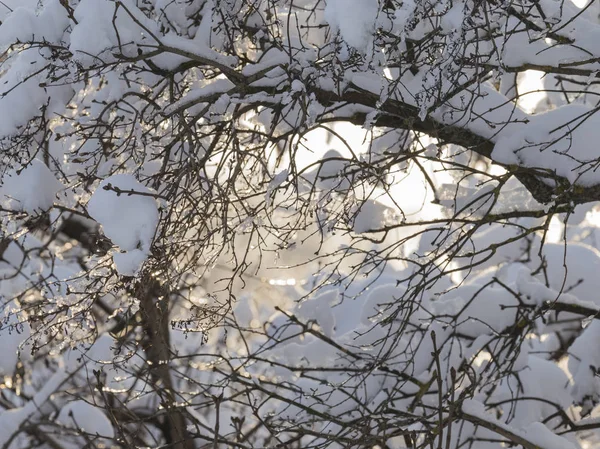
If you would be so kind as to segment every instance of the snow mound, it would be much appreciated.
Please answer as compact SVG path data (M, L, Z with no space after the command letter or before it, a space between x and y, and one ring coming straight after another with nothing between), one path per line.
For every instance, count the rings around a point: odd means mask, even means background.
M334 31L339 30L341 36L346 43L358 50L364 51L372 39L372 35L379 10L379 3L375 0L328 0L325 10L325 18Z
M63 187L46 165L38 160L33 160L30 164L20 171L14 170L3 177L3 184L0 188L0 203L9 209L27 212L30 214L37 214L50 209L53 205L56 195Z
M597 151L598 133L600 126L600 115L596 114L594 110L582 105L568 105L550 111L546 113L530 116L529 123L523 124L518 131L514 128L508 133L502 133L495 146L492 156L494 160L507 164L519 164L529 167L544 169L567 179L570 183L584 186L595 185L600 181L600 174L597 169L598 149Z
M150 248L159 219L158 206L151 190L140 183L130 174L118 174L105 179L97 188L87 206L89 215L101 225L104 233L114 243L119 246L121 252L114 254L113 259L120 274L130 276L134 276L139 270L149 254Z
M597 342L600 337L600 321L594 319L590 324L575 340L569 350L568 361L568 369L573 379L573 399L578 403L591 402L590 399L597 400L600 398L600 381L595 373L598 366L600 366L600 353Z
M102 437L110 439L114 438L114 430L109 420L101 410L81 400L77 400L69 403L61 409L58 420L67 426L79 428L92 435L98 435Z

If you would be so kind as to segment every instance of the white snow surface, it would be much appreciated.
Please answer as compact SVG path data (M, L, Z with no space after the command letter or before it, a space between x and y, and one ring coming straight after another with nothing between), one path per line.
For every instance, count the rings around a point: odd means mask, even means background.
M114 430L109 420L100 409L82 400L78 400L69 403L61 409L57 420L69 427L74 428L83 429L86 433L99 436L110 439L114 438Z
M35 396L22 407L6 410L0 413L0 446L4 447L8 442L12 440L13 436L27 420L32 418L39 414L40 408L70 375L64 370L61 366L35 395Z
M510 426L498 420L485 410L485 406L481 402L471 399L466 399L462 405L462 410L471 415L494 426L502 429L528 441L535 445L541 449L576 449L575 445L566 439L550 431L545 425L540 422L533 423L521 428Z
M328 0L325 12L325 18L334 31L338 30L343 40L351 46L358 50L365 50L371 40L379 10L379 2L376 0Z
M600 398L600 381L595 374L596 367L600 366L600 351L598 348L598 342L600 338L600 320L593 320L576 339L569 350L568 363L568 369L573 378L573 396L576 401L582 401L587 397L596 398Z
M130 251L116 252L112 254L115 265L119 273L126 276L136 276L148 256L148 251L138 249L134 249Z
M53 0L45 1L42 7L38 10L36 10L39 4L36 0L14 0L0 2L0 46L5 47L17 39L23 42L31 40L57 42L59 41L68 25L68 20L65 8L61 5L59 0Z
M533 115L529 117L529 123L525 123L517 128L513 127L510 133L501 134L494 149L492 156L494 160L508 164L520 164L525 166L542 168L567 179L572 183L586 186L595 184L600 181L600 174L597 169L597 160L600 154L597 144L599 139L600 121L600 115L590 108L580 105L567 105L542 114Z
M103 180L95 191L87 206L89 215L101 225L104 233L114 243L120 247L121 253L117 253L112 257L120 274L131 276L135 275L148 256L150 248L159 219L158 205L153 196L143 195L153 193L150 189L138 182L132 174L117 174ZM130 193L118 193L110 186Z
M540 422L536 422L527 426L524 430L528 440L539 447L545 449L576 449L575 445L569 441L553 432Z
M48 167L41 161L34 159L31 163L19 172L14 170L8 173L4 176L2 185L0 188L0 204L10 209L23 211L33 215L47 210L52 207L57 194L63 187L61 183L56 179Z

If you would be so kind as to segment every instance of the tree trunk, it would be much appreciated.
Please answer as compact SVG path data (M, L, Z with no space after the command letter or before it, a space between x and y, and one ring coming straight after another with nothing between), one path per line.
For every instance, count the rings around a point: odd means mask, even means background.
M170 357L171 359L169 316L167 300L164 289L157 280L146 274L141 279L136 287L136 295L140 302L140 308L142 319L142 325L146 335L144 347L148 361L151 365L149 369L154 384L154 388L161 399L162 404L166 411L165 436L168 446L177 449L193 449L193 444L187 433L183 408L178 408L173 386L173 382L170 371Z

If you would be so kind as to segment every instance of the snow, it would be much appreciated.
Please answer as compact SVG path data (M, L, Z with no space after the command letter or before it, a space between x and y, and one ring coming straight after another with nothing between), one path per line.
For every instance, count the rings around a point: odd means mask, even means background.
M600 307L600 298L597 293L600 289L600 278L598 274L600 270L600 252L596 248L580 243L570 242L567 246L557 243L544 245L542 253L548 262L546 273L550 287L557 292L562 291L568 292L570 296L577 298L581 302L590 302Z
M277 48L271 48L262 53L260 61L254 64L246 64L242 70L242 74L247 77L254 76L259 73L269 71L276 67L285 63L289 62L289 55Z
M334 335L334 330L336 327L336 319L334 314L335 310L331 308L335 303L339 301L339 294L336 289L333 289L319 294L300 305L297 311L297 316L307 321L315 318L322 332L326 335L330 337Z
M567 410L572 402L572 386L566 373L553 362L528 354L526 348L522 348L524 367L517 372L514 376L510 376L503 380L491 396L490 402L503 403L500 407L504 416L509 417L511 425L522 427L543 420L555 414L558 409ZM526 406L515 407L511 399L516 397L538 397L543 398L550 402L536 401ZM519 392L514 392L517 387Z
M600 381L595 374L596 368L600 366L600 351L597 343L600 338L600 320L593 320L576 339L569 349L568 362L568 368L569 372L573 378L573 397L576 402L582 402L586 398L593 398L600 399Z
M403 29L408 28L407 26L410 18L413 17L416 7L415 0L407 0L403 1L399 8L398 7L394 13L394 23L398 28Z
M34 0L26 0L15 2L14 0L8 2L4 1L0 3L0 16L1 20L0 31L0 47L6 47L16 40L23 42L34 40L38 41L59 42L68 24L68 19L64 7L60 4L60 0L54 0L44 1L43 7L37 12L38 1ZM12 5L13 12L7 13L11 3L18 3Z
M2 82L0 86L0 137L12 136L18 134L20 127L24 126L34 117L40 114L40 108L47 104L46 112L50 117L56 109L62 109L73 93L71 85L65 84L52 88L52 95L44 88L44 84L48 82L48 73L44 68L46 64L45 60L35 48L30 48L23 51L10 53L3 63L3 68L10 68L2 76Z
M442 18L442 29L447 33L460 29L463 26L465 5L463 2L455 1L452 7Z
M382 282L381 285L376 286L368 293L363 305L361 313L361 324L365 326L369 326L376 322L381 321L385 316L385 312L389 305L395 302L405 294L406 290L403 286L399 286L394 283L386 283ZM349 332L353 329L348 326L346 331Z
M280 185L286 181L289 175L289 170L285 169L277 173L270 182L265 193L265 203L266 207L270 207L272 204L272 196L274 192L278 189Z
M114 254L113 258L119 272L124 275L131 276L136 275L149 254L151 245L158 223L159 215L157 202L153 196L154 192L137 181L133 175L127 174L117 174L103 180L96 189L87 205L88 214L102 226L104 234L120 247L121 253ZM111 188L116 188L124 193L118 193Z
M111 53L135 57L139 56L137 51L148 52L159 48L163 51L152 58L153 62L162 69L171 70L190 59L209 60L226 68L237 65L237 58L219 53L207 45L206 34L203 30L208 25L210 31L210 14L205 15L206 19L193 40L171 34L163 35L158 24L149 18L137 7L135 2L127 0L117 3L107 0L82 0L75 9L74 15L78 22L71 32L69 49L77 61L85 66L92 66L101 62L114 60L116 56ZM207 2L204 9L209 11L211 2ZM88 39L91 34L95 39Z
M442 295L435 309L437 315L458 315L456 331L474 338L487 333L500 332L515 323L517 310L518 300L512 296L507 294L506 290L502 286L473 283L465 284Z
M535 422L523 427L514 427L507 425L496 419L490 414L486 412L485 407L481 402L472 399L468 399L462 402L462 410L482 421L489 423L490 427L497 427L517 438L524 440L530 443L532 447L537 447L541 449L578 449L575 445L563 437L557 435L540 422Z
M325 12L325 18L331 27L333 32L339 31L342 38L351 46L360 51L365 51L372 40L372 35L379 10L379 2L376 0L328 0Z
M368 199L363 201L357 206L350 211L350 221L353 231L357 233L363 233L369 231L381 229L387 224L395 223L397 219L392 209L387 207L381 203L372 199Z
M114 438L114 431L111 423L104 413L96 406L81 400L76 400L69 403L61 409L57 420L69 427L80 429L89 434L94 435L98 435L102 437L110 439Z
M200 32L198 33L193 41L172 35L167 35L162 38L161 42L170 53L175 54L182 52L189 56L189 59L207 60L219 65L226 69L230 69L236 66L238 62L237 57L222 54L214 50L208 46L208 42L202 41ZM180 62L182 62L188 59L187 57ZM169 66L165 66L167 69Z
M578 184L584 186L594 185L600 182L600 173L597 169L597 159L600 154L597 147L597 143L600 138L600 116L596 111L585 106L577 105L567 105L545 113L529 116L529 122L515 129L510 133L503 133L497 141L492 155L493 159L506 164L518 164L528 167L535 167L546 170L568 180L572 184Z
M540 422L536 422L529 425L524 429L526 437L533 444L543 449L578 449L575 445L564 438L558 435L553 432Z
M9 209L16 210L20 210L32 214L37 214L49 210L53 205L56 198L56 194L64 187L55 177L48 167L41 161L34 159L31 163L21 170L13 170L4 176L2 182L0 189L0 204Z
M11 14L15 14L18 9L35 10L38 0L3 0L0 4L0 21L4 23Z
M489 85L483 83L475 91L466 90L452 97L447 104L429 112L431 116L442 123L466 128L495 143L491 159L505 165L516 164L528 167L536 167L569 180L573 184L588 186L600 183L597 164L598 152L594 142L599 140L600 118L595 109L576 104L568 105L543 113L530 115L526 113ZM427 86L426 74L413 76L407 73L394 89L393 96L408 104L426 111L431 102L424 96L415 95ZM377 74L359 72L351 75L352 84L364 90L381 95L390 89L390 85ZM542 178L551 185L555 185L551 177Z
M177 112L188 108L195 104L211 100L215 95L225 93L234 87L233 83L225 78L221 78L210 82L198 82L191 86L190 91L179 100L165 108L164 114L168 116L172 115Z
M70 375L60 366L53 375L44 383L43 387L37 392L33 398L22 407L4 411L0 415L0 446L4 446L8 442L12 440L13 436L27 420L38 414L40 408Z
M346 191L350 188L351 184L350 180L343 174L349 166L349 162L340 152L335 149L330 149L322 156L321 161L316 167L300 175L304 181L308 183L309 189L315 186L326 191L334 191L341 192Z
M135 23L122 7L118 8L116 3L106 0L83 0L74 8L74 16L78 23L73 28L70 34L70 43L69 50L80 63L91 66L113 58L108 50L113 49L117 52L135 55L134 48L142 39L143 35L141 27ZM134 12L138 9L129 1L123 1L129 11ZM114 32L118 29L119 35ZM91 40L89 36L95 36Z
M148 257L148 251L143 249L136 249L126 251L117 251L112 253L113 260L119 273L126 276L133 276L137 275L141 267Z
M569 227L586 215L581 209L568 223L548 220L550 233L528 231L545 224L544 209L518 181L472 157L472 148L448 147L431 136L412 134L392 132L378 142L375 118L387 113L367 105L316 101L365 90L382 105L391 100L406 103L398 119L427 119L434 129L463 128L495 144L494 161L539 168L583 186L600 182L596 174L598 114L584 99L565 106L545 91L530 101L510 98L523 89L511 88L512 71L504 74L493 66L548 64L597 71L599 32L590 12L578 16L568 2L559 21L560 1L538 0L549 21L530 15L545 32L506 34L516 20L490 10L490 33L480 40L473 30L481 17L466 0L427 2L367 0L260 2L220 2L212 0L83 0L73 3L76 22L58 0L0 1L0 45L42 38L72 51L74 62L45 49L14 49L3 63L4 94L0 96L0 137L12 136L2 157L16 167L3 176L0 197L3 207L35 215L52 209L52 221L67 220L66 206L90 215L115 246L108 252L120 276L137 276L156 244L172 246L184 259L168 257L176 301L170 301L169 319L189 320L194 311L218 303L211 295L232 272L229 263L248 271L219 294L232 299L233 319L245 328L231 331L229 315L200 339L171 329L172 366L183 375L172 377L178 400L185 401L200 387L204 396L223 393L221 422L244 415L249 430L255 423L238 392L247 390L267 416L294 418L281 426L309 424L312 432L348 433L333 421L364 417L390 427L367 429L374 435L398 435L394 418L370 419L393 408L418 434L436 427L430 411L437 409L435 362L441 363L443 401L450 399L450 369L460 367L457 397L474 394L462 409L494 425L486 429L460 421L448 449L470 442L479 448L497 449L504 430L544 449L575 447L558 435L558 410L575 415L600 400L597 378L600 300L598 223ZM6 310L24 307L0 331L6 354L0 365L0 374L13 374L18 348L32 330L9 333L9 328L32 313L54 317L55 307L64 307L47 363L23 359L34 378L47 382L37 394L33 383L0 418L0 444L28 419L49 420L110 439L116 434L98 395L90 391L96 371L113 396L141 416L155 416L160 403L144 376L149 364L143 357L146 346L126 329L111 336L111 326L128 311L130 279L120 279L56 226L31 232L7 213L1 232L13 238L0 256L0 295ZM207 220L164 218L166 228L157 234L162 212L152 183L172 186L192 202L172 206L186 218L197 204L210 210ZM49 135L50 166L36 159L21 171L19 164L38 152L40 133L20 146L21 128L44 111ZM387 65L406 51L407 42L425 37L433 43L419 54L415 74ZM458 64L471 52L482 56L483 69L502 79L467 84L474 71ZM93 329L81 316L97 293L110 312L94 307ZM476 223L491 213L531 212L531 217ZM577 45L557 45L542 35L556 26ZM247 39L222 31L238 29L220 20L240 19L252 31ZM86 331L99 334L91 348L70 348ZM165 435L147 423L148 433L139 438L162 445ZM547 310L562 304L586 306L585 315ZM212 407L192 412L201 424L215 421ZM469 176L457 165L453 173L438 157L474 168ZM370 233L386 225L393 227L382 244ZM557 79L538 75L532 93ZM238 192L241 197L224 207L222 192ZM246 442L251 447L264 436L261 425ZM357 117L366 129L333 121ZM298 445L328 446L327 436ZM549 356L571 342L559 363ZM239 121L229 113L235 109L248 111ZM49 76L58 77L61 87L47 86ZM262 168L250 174L243 171L256 161ZM454 96L440 106L437 99L450 91ZM67 395L56 391L68 375ZM56 360L68 360L70 372L66 374ZM229 367L239 375L226 377L219 371ZM434 331L440 355L436 361L432 338ZM54 394L52 407L36 408ZM144 52L164 51L144 62ZM590 104L597 86L588 82ZM181 138L182 125L195 137ZM314 408L312 416L296 404ZM464 79L468 88L454 92ZM232 236L230 252L223 242ZM132 60L117 61L121 52Z

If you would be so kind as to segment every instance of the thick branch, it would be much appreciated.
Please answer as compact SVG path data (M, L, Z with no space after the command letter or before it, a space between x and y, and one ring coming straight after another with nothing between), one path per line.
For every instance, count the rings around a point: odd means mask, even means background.
M459 145L491 160L494 143L490 140L475 133L463 127L444 124L437 121L429 116L422 121L419 117L419 108L394 99L389 99L379 108L381 112L375 122L376 126L409 129L426 134L443 142ZM587 187L571 185L568 180L533 167L526 167L503 164L493 161L504 168L518 179L538 202L545 204L554 202L558 204L566 203L576 205L600 200L600 186L596 185ZM342 102L364 106L375 110L380 99L378 94L354 88L339 95L329 91L315 89L314 92L320 103L327 105ZM367 113L356 113L347 119L356 125L363 125L366 120ZM553 187L542 179L548 179L561 188Z

